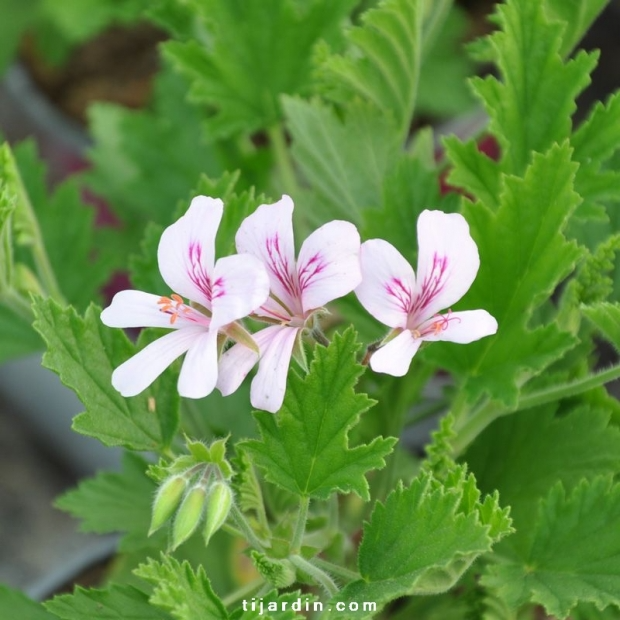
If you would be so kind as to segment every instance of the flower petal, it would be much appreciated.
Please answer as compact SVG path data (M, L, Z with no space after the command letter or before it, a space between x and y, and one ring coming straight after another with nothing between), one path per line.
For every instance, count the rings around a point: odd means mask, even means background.
M112 386L125 397L137 395L145 389L177 358L190 348L198 335L204 332L204 326L191 326L165 335L147 346L116 369L112 375Z
M258 360L259 355L243 344L237 343L223 353L220 358L217 384L216 386L223 396L227 396L236 391Z
M462 344L466 344L497 332L498 325L496 320L486 310L475 310L449 313L444 315L439 315L427 321L418 328L422 334L422 339L428 341L448 341Z
M160 296L134 290L126 290L116 293L110 305L102 311L100 317L105 326L126 328L135 327L158 327L179 328L179 323L171 324L170 315L161 311Z
M259 346L261 354L259 369L252 382L251 389L251 403L255 407L275 414L281 408L286 390L287 375L293 348L299 329L286 326L271 326L254 334L254 338Z
M270 287L269 278L262 262L253 256L246 254L226 257L218 260L213 271L212 302L212 329L218 328L248 315L266 301L269 295Z
M255 212L246 218L242 223L236 235L236 246L239 253L249 253L261 260L267 268L272 292L288 307L292 314L300 313L301 307L295 262L295 257L292 216L294 206L290 197L284 195L280 201L270 205L260 205Z
M189 398L203 398L212 392L215 387L218 375L217 346L217 330L210 330L193 337L193 341L184 359L178 382L178 391L181 396Z
M213 275L215 244L215 238L223 212L223 204L221 200L203 196L199 196L193 199L187 213L165 230L162 235L158 249L158 262L162 277L172 291L211 309L211 280Z
M348 294L361 282L361 273L359 261L360 241L359 233L353 224L343 221L333 221L322 226L307 237L300 250L297 263L297 270L302 302L302 307L304 312L318 308L330 301Z
M354 291L360 302L369 313L382 323L393 328L406 326L409 312L412 305L415 286L415 276L412 268L400 253L389 242L379 239L373 239L362 244L360 252L360 260L362 276L362 282Z
M432 211L424 210L419 217L417 226L419 247L416 294L413 323L419 323L431 317L439 311L448 308L462 297L470 287L476 276L480 261L477 247L469 232L469 226L461 214L447 214L440 211Z
M409 330L405 330L384 345L373 354L370 360L370 366L373 371L388 374L399 377L405 375L408 371L413 357L421 345L422 340L414 338L412 334Z

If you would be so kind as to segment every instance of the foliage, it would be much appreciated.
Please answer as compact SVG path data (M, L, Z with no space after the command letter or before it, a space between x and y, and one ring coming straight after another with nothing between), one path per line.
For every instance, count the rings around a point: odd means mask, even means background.
M90 110L90 169L50 189L32 143L0 147L0 362L45 349L43 364L80 397L85 410L74 419L73 430L126 450L120 472L100 472L60 497L56 505L80 520L81 530L99 533L119 532L123 568L100 588L79 588L40 604L0 587L0 616L38 620L90 618L273 620L320 618L532 619L544 612L558 618L613 618L620 608L620 455L620 406L604 385L620 376L620 269L616 260L620 244L620 94L596 103L577 127L576 100L589 83L599 53L572 51L605 5L605 0L509 0L496 6L493 32L465 45L469 18L448 0L192 0L51 2L0 0L0 8L15 28L0 23L0 66L8 62L20 31L28 27L59 61L71 46L109 24L147 18L169 32L149 106L137 111L99 103ZM215 303L231 318L238 308L224 306L231 286L241 300L256 284L235 264L238 230L253 215L241 241L262 253L273 296L213 333ZM192 241L187 249L178 225L196 194L221 199L224 205L213 249L230 271L201 262L211 249L196 241L214 230L185 230ZM476 245L481 265L461 265L452 232L418 235L420 214L437 209ZM489 119L483 135L449 136L441 141L426 123L473 110ZM342 268L346 233L319 249L323 223L336 219L354 223L364 243L350 271ZM259 209L285 194L292 197L298 248L287 248L278 220L261 224ZM412 365L390 376L372 371L377 349L399 356L398 344L416 348ZM375 278L394 306L367 313L354 295L361 278ZM150 387L124 398L112 384L115 369L132 358L134 376L149 375ZM101 323L101 307L111 300L102 290L117 270L125 272L135 290L118 296L106 311L107 323L130 326L129 335ZM283 406L276 414L250 410L258 388L287 380ZM189 375L198 383L209 361L219 389L202 399L181 398L177 393ZM287 307L284 319L273 307L346 287L350 294L304 313ZM84 184L100 196L115 217L116 225L100 229L81 192ZM418 325L415 311L458 290L458 294ZM385 266L366 264L363 252L384 248ZM442 417L429 443L417 422ZM498 333L475 334L482 311ZM192 285L205 294L190 304L183 301ZM468 269L474 282L445 284ZM390 320L392 309L408 316L406 325ZM415 283L403 264L420 265ZM276 234L262 238L261 226L275 226Z

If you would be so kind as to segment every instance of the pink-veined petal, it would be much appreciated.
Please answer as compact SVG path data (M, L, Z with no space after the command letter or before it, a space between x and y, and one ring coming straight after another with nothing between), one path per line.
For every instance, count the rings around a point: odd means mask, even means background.
M422 339L428 341L448 341L462 344L466 344L497 332L498 325L496 319L484 310L480 309L470 311L452 312L434 317L425 322L418 328L422 335Z
M267 300L270 289L269 277L263 264L260 260L249 254L231 256L219 259L216 264L213 272L212 323L212 329L216 329L222 326L247 316Z
M362 244L360 252L360 260L362 275L362 282L355 290L355 294L366 310L380 322L390 327L406 327L408 315L413 302L413 294L415 287L415 276L412 268L400 253L389 243L381 239L373 239Z
M258 371L252 382L251 389L251 403L255 407L275 414L281 408L286 390L287 375L293 348L299 329L286 326L271 326L260 331L253 335L259 347L261 354Z
M105 326L112 327L128 328L135 327L159 327L178 328L180 323L171 324L169 315L161 311L160 296L134 290L127 290L116 293L110 305L102 311L100 317Z
M199 335L205 331L203 326L191 326L165 335L147 346L116 369L112 375L112 386L125 397L137 395L145 389L176 359L188 350Z
M272 291L289 309L294 314L301 313L301 303L297 278L292 221L292 215L294 206L290 197L284 195L280 201L270 205L260 205L255 212L246 218L242 223L236 235L236 245L238 253L248 253L260 259L266 266L270 281Z
M172 291L211 309L211 290L214 262L215 238L223 212L223 204L221 200L203 196L199 196L193 199L187 212L178 220L163 232L158 249L158 262L162 277Z
M309 235L302 245L298 256L297 271L303 310L305 312L321 307L330 301L343 296L352 291L361 281L361 273L359 260L360 242L359 233L353 224L343 221L333 221L324 225Z
M211 393L215 387L218 375L217 344L217 330L209 330L196 336L185 356L178 381L178 391L181 396L195 399L204 397Z
M419 250L418 257L417 282L415 293L414 321L420 322L431 317L439 311L448 308L462 297L470 287L476 276L480 261L477 247L469 232L469 226L461 214L447 214L440 211L425 210L420 214L417 225Z
M236 391L259 358L259 354L242 344L237 343L223 353L220 358L217 384L216 386L223 396L227 396Z
M370 365L373 371L387 374L399 377L405 375L408 371L413 357L421 345L421 339L416 339L409 330L405 330L384 345L371 356Z

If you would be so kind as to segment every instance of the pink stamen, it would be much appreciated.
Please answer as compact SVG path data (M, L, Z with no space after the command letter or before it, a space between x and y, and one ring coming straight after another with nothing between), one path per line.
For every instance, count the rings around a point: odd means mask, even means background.
M170 324L174 325L179 316L186 316L191 312L191 308L184 304L183 299L177 294L172 294L170 297L161 296L157 303L160 307L160 311L170 315Z

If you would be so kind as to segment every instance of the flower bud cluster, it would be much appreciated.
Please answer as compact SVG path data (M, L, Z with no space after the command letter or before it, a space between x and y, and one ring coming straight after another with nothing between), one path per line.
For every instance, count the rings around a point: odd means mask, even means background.
M233 492L227 480L232 474L232 468L224 458L226 439L215 441L209 448L200 442L187 441L187 446L191 454L179 457L166 468L154 467L154 472L162 481L154 500L149 536L171 521L172 523L171 550L175 549L188 539L199 527L203 523L203 535L206 545L215 532L220 529L227 519L234 500Z

